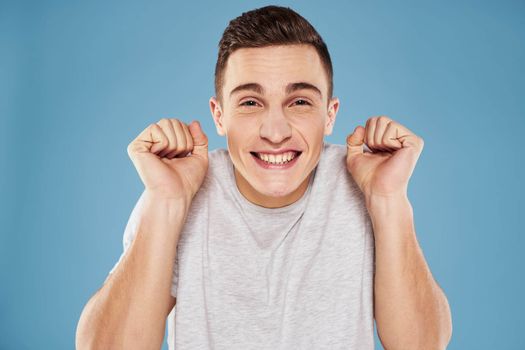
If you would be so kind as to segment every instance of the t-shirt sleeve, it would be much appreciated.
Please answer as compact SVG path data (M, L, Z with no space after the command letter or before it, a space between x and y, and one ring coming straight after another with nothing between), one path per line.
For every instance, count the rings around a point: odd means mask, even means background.
M135 205L128 219L123 235L122 241L123 247L123 251L120 256L118 260L109 272L106 280L116 269L123 259L132 243L136 235L138 226L138 222L143 205L144 202L145 192L142 193ZM176 296L177 285L178 279L178 268L177 259L175 259L173 272L172 277L172 283L171 292L172 296Z

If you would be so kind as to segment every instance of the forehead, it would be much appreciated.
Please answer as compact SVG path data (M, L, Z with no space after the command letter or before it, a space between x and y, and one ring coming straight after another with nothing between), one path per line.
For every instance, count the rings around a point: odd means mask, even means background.
M240 84L253 83L257 83L265 87L268 91L273 90L281 90L288 84L298 82L307 82L319 87L325 96L328 88L327 77L320 58L314 47L310 45L280 45L257 48L244 48L234 51L229 57L224 74L224 91L226 96L231 89Z

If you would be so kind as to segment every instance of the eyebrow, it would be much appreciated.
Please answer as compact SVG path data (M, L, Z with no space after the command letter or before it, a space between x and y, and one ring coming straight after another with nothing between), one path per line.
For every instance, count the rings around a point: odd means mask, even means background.
M291 83L286 86L285 91L288 94L298 90L304 90L302 89L310 90L318 94L320 98L322 98L322 94L319 88L312 84L305 82L298 82L294 83ZM242 84L232 89L230 93L230 98L234 94L243 91L253 91L260 94L264 94L265 90L260 84L256 83L245 83L247 84Z
M264 94L264 90L262 86L260 84L254 83L245 83L247 84L242 84L234 88L230 93L230 97L234 94L239 92L242 91L253 91L260 94Z
M320 98L322 98L322 94L319 88L318 89L315 85L305 82L300 82L296 83L292 83L287 85L286 90L285 90L287 94L289 94L295 91L300 90L306 89L307 90L311 90L318 94Z

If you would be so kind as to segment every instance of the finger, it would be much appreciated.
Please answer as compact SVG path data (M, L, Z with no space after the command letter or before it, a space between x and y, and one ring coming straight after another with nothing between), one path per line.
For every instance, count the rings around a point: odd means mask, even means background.
M391 119L385 116L379 116L377 119L374 135L374 143L376 148L382 151L390 151L387 146L383 144L383 136L387 127L388 123L392 120Z
M403 147L401 143L397 138L399 134L398 135L399 128L397 127L397 123L393 121L390 121L387 126L382 139L382 143L391 150L397 150Z
M357 126L354 130L352 134L348 135L346 140L347 146L347 156L351 157L357 154L363 154L363 149L365 132L365 128L361 126Z
M401 144L402 148L409 147L414 147L421 151L423 147L423 139L418 136L410 130L404 126L396 122L397 133L396 138Z
M162 131L159 126L153 123L149 125L128 145L127 150L129 156L132 160L135 154L142 153L153 153L157 152L164 147L161 143L165 142L163 136Z
M187 138L185 134L182 130L182 126L184 123L177 119L173 118L170 121L174 130L175 135L177 139L177 144L175 148L171 152L167 154L167 157L171 159L175 157L182 157L186 156L189 151L186 146L187 142Z
M168 140L168 145L161 151L158 154L159 157L164 158L169 153L176 147L177 142L173 128L170 121L166 118L163 118L156 123L156 124L160 126L162 129Z
M193 145L192 155L194 155L207 159L208 155L208 139L206 135L203 131L199 122L197 121L193 121L188 126L190 133L193 139Z
M168 142L166 135L163 132L160 126L154 123L146 128L137 138L135 143L136 147L135 150L139 152L147 152L157 154L167 146Z
M371 118L367 119L367 120L365 124L365 130L364 143L368 146L369 146L369 142L368 135L369 126Z
M187 142L185 134L182 127L183 122L177 119L174 119L174 123L173 123L177 137L178 140L177 147L178 152L175 155L175 157L185 157L189 152L189 151L186 147Z
M184 124L186 123L181 123L186 139L186 149L189 153L190 152L193 150L193 139L189 130L188 125Z
M170 128L172 131L172 133L174 141L169 150L164 156L165 158L170 159L174 158L176 153L178 152L178 150L177 146L180 142L181 141L177 139L173 118L169 119Z
M188 135L184 130L186 127L185 123L181 121L176 119L172 119L171 121L172 121L174 128L182 128L182 133L184 134L185 144L181 145L180 149L178 149L174 150L167 155L167 157L171 159L177 156L181 157L181 155L185 156L189 153L191 149L189 148L188 147L188 139L191 140L191 135Z
M377 117L373 117L369 119L367 123L366 135L367 143L368 147L374 151L378 151L377 150L374 138L375 131L377 119Z

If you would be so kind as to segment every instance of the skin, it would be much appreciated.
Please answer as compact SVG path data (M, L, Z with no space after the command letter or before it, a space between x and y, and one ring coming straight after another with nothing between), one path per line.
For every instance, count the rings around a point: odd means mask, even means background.
M423 139L402 125L384 115L368 119L365 127L357 126L347 138L347 168L364 194L367 208L372 222L375 241L374 312L379 338L386 349L445 349L452 335L452 322L450 309L446 296L433 278L417 240L412 207L407 196L408 183L424 145ZM373 152L364 152L364 143Z
M327 99L328 81L319 57L314 48L308 45L288 45L259 48L238 49L232 53L227 63L223 88L223 104L219 103L215 97L210 98L210 108L218 133L227 137L228 149L235 168L236 183L241 193L250 201L261 206L271 208L286 206L296 201L304 194L312 171L318 163L324 136L331 134L340 102L337 98ZM261 150L280 150L288 147L303 151L296 163L290 170L265 170L256 164L250 151ZM310 84L318 89L303 88L287 93L285 88L290 84L304 82ZM251 83L258 84L263 91L245 89L230 94L236 87Z
M306 45L288 45L239 49L230 56L224 75L222 91L223 101L219 101L214 97L210 98L210 109L219 135L226 136L228 147L235 169L236 184L242 194L253 203L270 208L286 206L298 200L305 193L308 179L319 160L324 136L331 134L339 106L338 98L327 99L328 81L319 57L313 47ZM363 193L373 226L375 242L374 311L378 334L384 347L388 349L445 349L453 333L450 309L446 296L434 280L417 241L412 208L407 195L408 182L423 148L424 140L399 123L386 116L376 116L368 119L365 126L358 125L347 138L347 169ZM261 169L254 161L250 151L289 148L300 149L303 153L295 166L287 170L275 170ZM286 93L286 86L299 82L305 82L319 88L320 94L311 89L301 89ZM259 88L231 93L238 85L257 84ZM371 151L364 151L365 143ZM307 105L297 100L308 101Z
M176 119L168 119L164 118L143 130L128 146L127 151L145 187L140 213L138 213L135 237L126 254L116 269L106 280L103 285L90 299L83 310L77 326L75 344L77 349L161 349L165 335L166 319L176 303L176 298L171 295L173 268L172 262L176 260L178 243L192 199L201 185L208 168L208 141L198 122L193 122L188 125Z

